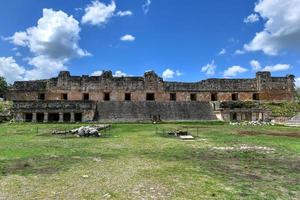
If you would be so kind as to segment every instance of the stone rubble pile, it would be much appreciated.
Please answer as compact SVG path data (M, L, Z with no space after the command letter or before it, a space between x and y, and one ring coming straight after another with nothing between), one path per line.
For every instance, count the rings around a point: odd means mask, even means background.
M274 126L275 124L275 122L273 121L269 122L259 121L246 121L242 122L231 122L228 124L235 126Z
M54 131L52 134L59 135L63 134L67 134L69 133L75 135L77 135L79 137L100 137L101 135L100 131L107 129L111 127L111 125L104 124L102 125L84 126L83 126L79 128L68 131L64 131L62 132L58 131Z
M290 120L289 119L285 125L290 126L300 127L300 115L299 115L292 117Z

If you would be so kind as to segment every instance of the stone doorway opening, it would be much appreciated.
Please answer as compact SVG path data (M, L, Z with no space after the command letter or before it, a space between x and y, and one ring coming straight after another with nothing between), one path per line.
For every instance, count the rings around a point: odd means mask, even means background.
M75 117L75 122L82 122L82 113L75 113L74 119Z
M37 113L37 114L36 118L37 122L43 122L44 120L44 113Z
M31 113L25 113L25 122L32 122L33 118L33 114Z
M50 122L59 122L59 113L49 113L48 120Z
M71 114L69 113L64 113L63 116L63 121L66 122L70 122L71 120Z

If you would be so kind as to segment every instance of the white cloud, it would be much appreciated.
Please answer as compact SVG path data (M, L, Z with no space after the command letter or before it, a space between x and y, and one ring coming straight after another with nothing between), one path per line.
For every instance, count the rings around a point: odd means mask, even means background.
M119 16L123 17L124 16L129 16L133 15L132 11L128 10L126 11L118 11L116 15Z
M115 77L122 77L127 76L127 74L119 70L117 71L112 75Z
M255 60L251 60L250 62L250 66L251 66L253 71L257 71L261 69L261 65L259 61Z
M135 37L133 35L127 34L123 36L119 39L122 41L126 41L131 42L135 40Z
M295 78L295 84L297 88L300 88L300 76L299 78Z
M222 76L227 77L233 77L237 75L237 74L244 73L248 71L249 70L240 66L233 66L231 67L230 67L226 70L224 71L224 75Z
M10 40L11 40L13 44L20 46L23 46L24 47L28 45L28 36L26 32L17 32L11 37L5 39Z
M259 0L255 7L255 12L259 14L262 18L266 20L264 28L261 32L257 33L250 43L244 45L244 49L248 51L262 51L268 55L277 55L280 51L285 49L300 50L300 11L300 0Z
M144 4L142 6L143 11L145 15L148 14L149 10L150 10L151 0L146 0Z
M215 73L216 68L217 68L214 62L214 60L210 63L209 63L206 65L202 67L201 71L206 73L208 75L214 75Z
M226 52L226 49L223 48L218 54L218 55L222 55L226 54L227 50Z
M292 67L288 64L278 64L271 66L265 66L267 67L263 68L263 71L267 71L274 72L287 70L291 68Z
M88 24L101 26L107 24L107 23L114 15L114 13L116 9L116 5L114 1L111 1L111 3L107 5L104 4L97 0L95 0L85 8L85 13L81 20L82 23L84 24Z
M241 55L245 54L245 51L237 49L234 54L237 55Z
M171 79L175 77L176 75L177 77L182 75L182 74L181 72L177 70L175 71L169 68L168 68L164 71L163 71L162 75L163 79Z
M101 69L100 71L96 71L91 74L91 76L101 76L103 72Z
M25 68L21 66L18 65L14 59L15 58L9 57L0 57L0 76L6 78L6 80L8 83L12 83L17 80L23 80L23 77L25 72Z
M42 56L37 56L29 59L29 60L28 64L33 66L35 66L31 69L26 70L24 77L24 80L33 80L47 78L54 76L57 76L58 72L62 70L66 70L68 68L64 65L66 62L68 62L60 59L55 59L48 57L44 55L40 55Z
M78 42L80 38L79 34L81 30L79 26L79 22L71 16L69 16L65 13L61 11L55 11L51 9L43 9L43 16L38 21L37 26L31 27L23 32L16 32L10 39L11 42L17 46L27 47L34 56L27 60L29 65L33 65L33 68L28 70L24 73L24 79L37 79L48 78L57 74L61 70L67 69L65 65L71 58L87 56L90 55L89 53L79 47Z
M251 14L246 18L244 19L244 23L254 23L258 21L259 21L259 15L257 14Z

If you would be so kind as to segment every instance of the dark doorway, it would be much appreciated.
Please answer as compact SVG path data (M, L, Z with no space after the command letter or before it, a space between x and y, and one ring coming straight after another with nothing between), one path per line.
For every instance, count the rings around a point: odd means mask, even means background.
M125 101L131 101L131 93L125 93Z
M258 93L254 93L253 96L253 100L257 100L256 101L260 100L259 94Z
M51 122L58 122L59 120L59 113L49 113L48 117L48 121Z
M63 93L61 96L61 99L64 100L68 100L68 94L67 93Z
M69 113L64 113L63 116L63 121L66 122L70 122L71 120L71 114Z
M36 118L37 122L44 122L44 113L37 113L37 114Z
M146 100L149 101L154 101L155 99L155 94L153 93L147 93L146 96Z
M218 101L218 97L217 93L212 93L211 96L211 101Z
M88 101L89 99L89 94L88 93L84 93L83 95L83 99L84 101Z
M231 121L237 121L237 113L231 113Z
M104 101L110 101L110 93L104 93Z
M45 93L41 93L39 94L38 95L38 100L45 100Z
M197 101L197 94L193 93L191 94L190 95L190 100L193 101Z
M75 122L82 122L82 113L75 113L74 119L75 117Z
M25 122L32 122L33 118L33 114L31 113L26 113L25 116Z
M232 100L234 101L238 101L239 97L238 93L233 93L232 96Z
M170 93L170 101L176 101L176 93Z

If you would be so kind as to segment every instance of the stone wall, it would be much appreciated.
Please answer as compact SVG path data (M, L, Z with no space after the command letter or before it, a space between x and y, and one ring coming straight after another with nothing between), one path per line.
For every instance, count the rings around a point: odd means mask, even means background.
M97 118L101 121L105 120L122 121L149 121L155 119L159 119L164 121L181 120L217 120L211 105L209 102L99 102L97 105Z
M63 71L57 77L45 80L29 81L18 81L11 87L7 96L9 100L14 101L14 118L19 121L23 121L27 119L31 119L35 121L43 116L44 121L48 121L48 115L53 119L58 119L63 122L66 117L70 122L80 118L78 114L81 114L81 121L104 120L126 121L151 120L153 116L158 117L162 120L211 120L222 117L227 120L237 113L239 119L247 118L251 119L255 118L260 119L257 115L265 113L263 111L239 110L215 113L218 111L220 102L239 101L277 102L286 101L293 101L295 92L294 85L294 76L288 75L285 77L272 77L270 72L258 72L255 78L249 79L209 79L193 83L183 82L174 82L164 81L152 71L145 73L143 77L113 77L111 71L106 71L100 76L71 76L69 72ZM150 100L146 98L148 93L154 93L154 99ZM125 100L125 94L130 94L130 100ZM170 99L171 94L176 94L176 99ZM248 117L253 114L256 117ZM104 97L108 95L108 100ZM87 95L88 99L83 98ZM212 99L214 95L216 99Z
M143 77L113 77L111 72L107 71L100 76L72 76L67 72L61 72L58 77L47 80L15 82L8 95L8 99L13 100L25 100L23 101L37 100L40 93L45 93L45 100L61 100L63 92L68 95L68 100L82 100L84 92L89 94L89 100L96 101L104 101L104 93L110 93L110 101L124 101L124 97L125 93L131 93L131 101L146 101L146 93L155 93L155 101L162 102L166 102L170 100L170 93L177 93L176 101L190 101L190 94L194 92L197 96L197 101L211 101L211 93L217 93L218 101L231 101L233 93L238 93L239 100L246 101L253 100L253 94L258 93L261 101L292 101L295 93L294 86L294 76L289 75L285 77L271 77L270 72L258 72L255 79L209 79L198 82L190 83L164 81L153 72L146 72Z

